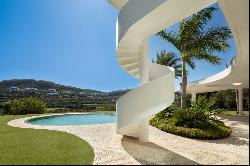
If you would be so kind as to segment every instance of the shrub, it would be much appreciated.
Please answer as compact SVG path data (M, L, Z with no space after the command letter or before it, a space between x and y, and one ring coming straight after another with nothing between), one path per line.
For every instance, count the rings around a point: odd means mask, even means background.
M163 131L182 136L190 138L203 139L218 139L228 137L232 131L229 127L225 126L225 124L217 119L215 115L220 111L215 107L216 99L212 98L208 100L204 97L198 97L196 101L191 101L191 108L185 109L175 110L171 108L168 108L161 112L157 114L150 120L150 124L158 128Z
M230 128L224 125L224 123L219 125L215 125L211 124L210 127L212 127L207 129L191 128L175 126L174 123L167 123L160 129L167 132L185 137L197 139L219 139L223 138L228 137L231 133L232 132Z
M47 108L45 104L41 101L37 99L31 97L29 98L25 98L17 100L18 99L12 100L12 101L5 104L4 109L4 114L18 115L33 114L40 114L45 112Z
M216 120L211 122L208 122L206 127L202 129L198 128L192 128L180 126L177 126L175 121L174 116L166 119L160 119L158 116L158 119L155 117L150 120L150 125L154 126L163 131L177 135L189 138L200 139L219 139L228 137L231 133L232 132L230 128L226 126L225 125L223 122L219 121L217 122Z
M114 104L103 104L99 106L98 107L96 110L97 111L116 111L116 108Z
M80 112L93 112L96 110L88 110L78 109L64 108L50 108L46 110L46 113L65 113Z
M5 115L10 113L10 107L11 109L10 104L10 102L7 102L3 104L2 109L2 115Z
M172 117L174 113L174 109L170 107L168 107L162 111L158 113L154 116L154 120L157 121L165 119L166 120L171 117Z
M208 100L204 97L203 96L199 96L196 100L192 101L191 102L191 108L186 109L182 110L176 111L174 115L176 124L178 126L180 126L192 128L200 128L202 129L207 127L211 121L217 120L215 115L219 113L219 109L216 108L215 103L216 105L216 100L215 98L211 98Z

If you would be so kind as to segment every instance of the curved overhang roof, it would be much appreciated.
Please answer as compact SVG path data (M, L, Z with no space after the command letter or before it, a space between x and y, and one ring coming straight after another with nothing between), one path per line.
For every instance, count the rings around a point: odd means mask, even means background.
M130 0L108 0L110 4L116 8L120 9Z
M228 68L223 71L205 79L198 81L194 84L189 84L187 88L187 93L197 92L195 93L209 92L227 89L233 89L239 87L249 87L249 1L247 0L235 1L237 0L218 0L219 5L221 8L231 30L234 38L237 50L237 53L233 62ZM174 0L168 0L160 6L156 13L153 11L142 19L138 24L141 24L138 29L134 28L133 23L129 24L128 22L132 20L137 18L132 11L126 11L128 6L131 4L136 3L136 1L122 0L108 0L113 6L121 10L117 24L119 31L117 42L120 42L120 47L121 47L117 53L119 62L124 69L136 77L139 77L138 72L139 72L138 65L138 58L131 59L130 56L137 55L138 53L137 45L139 45L140 41L137 41L135 37L136 37L135 32L141 36L147 36L149 35L144 33L145 29L152 26L157 28L151 30L150 33L152 35L158 31L167 27L171 24L175 23L173 20L173 22L162 19L156 19L158 17L162 15L166 16L166 12L172 13L171 15L167 15L166 19L171 18L174 20L177 20L181 18L180 13L178 14L174 14L177 9L181 10L184 3ZM188 4L184 4L187 6L192 3L195 3L195 5L189 8L195 7L202 3L207 3L204 1L190 0ZM120 40L125 33L127 37L135 39L133 42L125 42L125 37L122 43ZM130 20L123 20L124 13L131 16L126 18L132 19ZM147 10L143 8L144 2L139 9L137 8L136 10ZM131 66L126 66L128 60L130 63L135 62ZM152 25L152 21L153 22L160 25ZM161 24L159 22L162 20L166 21ZM210 0L212 5L212 2L216 2L216 0ZM124 26L119 25L124 23ZM144 1L149 3L151 1ZM143 20L150 20L149 22ZM176 6L177 3L180 6ZM146 18L151 17L150 19ZM158 20L158 22L154 21Z
M187 87L187 93L193 93L193 92L197 93L210 92L229 89L249 88L249 0L234 1L236 0L228 0L224 1L220 0L218 2L232 32L235 42L237 50L237 53L232 63L228 68L221 72L209 77L205 79L190 83Z

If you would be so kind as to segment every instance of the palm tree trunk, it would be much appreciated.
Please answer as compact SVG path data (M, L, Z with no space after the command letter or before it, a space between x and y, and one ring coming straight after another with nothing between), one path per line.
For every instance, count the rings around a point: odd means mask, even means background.
M186 68L185 64L186 65L184 61L182 59L182 82L181 89L182 93L181 98L181 108L184 109L186 108L186 93L187 81Z

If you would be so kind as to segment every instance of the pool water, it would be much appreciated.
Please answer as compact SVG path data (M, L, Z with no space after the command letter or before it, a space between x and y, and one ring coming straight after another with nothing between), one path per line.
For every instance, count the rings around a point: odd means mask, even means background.
M96 124L113 123L116 121L116 117L115 114L66 114L62 115L55 115L43 117L39 117L27 120L26 123L28 123L34 125L40 125L55 126L59 126L78 125L91 125Z

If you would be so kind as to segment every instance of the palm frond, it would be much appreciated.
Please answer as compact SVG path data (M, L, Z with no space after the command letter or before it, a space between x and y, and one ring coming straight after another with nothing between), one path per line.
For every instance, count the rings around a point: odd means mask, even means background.
M163 31L158 32L156 35L160 37L161 39L166 41L170 43L179 50L180 50L180 47L178 41L178 35L174 32L172 31L168 32L165 30L161 30Z
M176 78L181 76L181 67L182 67L180 63L181 59L178 57L177 56L175 53L171 52L167 52L166 50L162 50L159 54L158 52L156 58L156 63L159 64L172 67L175 69L175 76Z
M196 66L194 61L192 57L188 57L190 58L187 58L186 62L189 66L190 68L194 70Z
M232 38L231 30L227 27L222 26L206 27L213 17L213 13L218 9L214 7L208 7L185 19L180 22L180 26L178 32L164 30L157 33L157 36L175 46L178 51L180 51L182 57L181 60L193 69L196 67L195 60L204 60L210 63L215 64L220 64L221 58L214 53L218 52L222 52L226 51L231 47L228 43L228 39ZM177 68L181 67L181 65L176 63L169 54L167 59L160 55L157 55L158 61L157 63L162 63L167 61L169 65L174 66Z
M213 13L213 12L217 10L217 8L213 7L207 7L209 8L205 8L202 10L193 15L192 16L190 19L186 19L185 21L191 23L189 24L195 25L199 27L199 29L203 29L206 24L212 19Z
M212 64L214 64L219 65L221 62L221 58L219 56L211 54L205 51L204 52L200 51L202 52L198 52L200 53L196 55L192 55L195 56L196 59L200 60L204 60Z
M230 48L230 45L226 42L228 38L232 38L231 32L229 28L225 27L217 26L219 27L214 27L210 28L207 32L203 33L198 40L200 46L210 52L216 51L219 52L225 51L225 50Z

